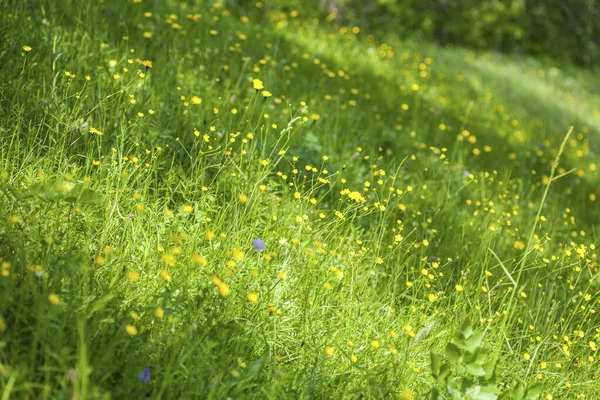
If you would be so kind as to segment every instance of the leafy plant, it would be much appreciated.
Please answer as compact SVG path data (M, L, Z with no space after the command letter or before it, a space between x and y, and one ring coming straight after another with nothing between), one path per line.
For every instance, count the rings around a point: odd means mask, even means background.
M445 347L446 362L441 355L431 352L431 366L432 374L437 384L430 392L431 400L454 399L489 400L503 399L508 400L537 400L541 391L541 385L526 385L520 382L503 390L499 386L497 360L484 343L484 332L474 330L469 322L465 322L461 327L453 333L452 339Z

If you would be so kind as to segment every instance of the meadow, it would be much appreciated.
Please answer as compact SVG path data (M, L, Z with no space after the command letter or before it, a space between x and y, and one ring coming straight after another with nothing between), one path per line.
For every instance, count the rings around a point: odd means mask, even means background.
M470 51L394 36L375 37L358 26L343 26L334 13L319 18L269 3L202 1L0 1L0 399L119 399L358 398L522 400L600 399L600 280L597 250L600 224L600 76L589 69L523 56Z

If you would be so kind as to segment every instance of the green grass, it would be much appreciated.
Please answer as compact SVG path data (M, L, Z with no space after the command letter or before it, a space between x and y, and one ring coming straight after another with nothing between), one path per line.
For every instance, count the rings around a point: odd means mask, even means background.
M539 398L599 398L600 281L597 256L600 188L600 97L593 72L547 65L533 59L437 48L430 44L395 38L373 38L321 19L317 21L269 7L196 5L191 2L105 2L45 1L18 6L0 2L0 108L0 393L3 399L110 398L425 398L434 386L444 393L446 388L432 377L431 353L442 354L450 341L458 343L453 331L469 322L482 336L486 364L498 363L496 387L515 394L520 383L539 390ZM267 249L256 252L251 241L263 239ZM254 90L252 79L262 80L265 89ZM150 380L137 379L149 366Z

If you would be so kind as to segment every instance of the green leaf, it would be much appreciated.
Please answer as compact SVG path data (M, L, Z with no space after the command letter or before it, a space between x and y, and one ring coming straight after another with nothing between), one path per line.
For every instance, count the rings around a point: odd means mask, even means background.
M465 391L466 397L472 400L496 400L498 397L496 393L497 389L494 387L485 386L487 387L476 386L474 386Z
M512 389L512 390L507 392L512 394L512 399L515 400L520 400L524 399L525 395L526 389L525 385L520 382Z
M95 301L89 313L89 315L91 315L97 311L103 308L114 298L114 294L107 294L96 301Z
M78 203L80 204L97 205L101 205L102 203L102 196L94 191L90 189L84 189L78 199Z
M64 195L63 200L64 200L70 203L76 203L78 198L81 193L83 187L81 184L77 184L69 191Z
M465 339L469 339L474 332L474 331L470 323L471 322L466 321L462 323L461 330L462 335Z
M442 362L441 356L438 355L432 352L433 353L430 353L431 364L432 376L437 377L440 373Z
M536 383L527 387L527 391L524 397L525 400L537 400L539 397L541 393L542 389L542 384Z
M464 348L468 351L472 353L473 352L480 347L484 337L484 334L481 332L473 332L473 333L464 343Z
M449 364L447 363L443 363L440 369L440 372L438 376L438 380L441 381L446 381L448 376L451 374L451 369Z
M461 350L454 344L450 342L449 342L446 347L446 355L451 362L453 363L457 363L460 361L461 355Z
M22 202L32 197L33 196L28 190L24 191L21 191L17 189L11 185L6 185L5 188L17 201Z
M439 392L437 388L432 388L430 394L430 399L433 400L443 400L443 398Z
M465 367L468 374L472 376L480 377L485 376L486 372L482 366L477 364L471 363L473 364L467 364Z

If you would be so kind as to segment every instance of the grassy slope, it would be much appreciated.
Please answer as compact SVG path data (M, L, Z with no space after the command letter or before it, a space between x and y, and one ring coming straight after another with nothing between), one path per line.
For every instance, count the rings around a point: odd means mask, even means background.
M166 397L285 396L393 395L409 389L419 398L433 383L429 375L429 351L441 351L456 326L469 319L483 330L504 367L505 382L542 380L545 392L560 398L583 394L594 399L598 367L590 340L598 342L598 269L594 247L600 214L592 195L600 196L597 170L600 100L595 76L585 71L551 69L532 60L439 49L425 44L388 39L385 44L322 22L318 24L278 12L179 5L106 1L99 5L76 1L35 5L3 15L0 167L4 187L16 188L1 199L0 254L4 264L0 287L0 389L19 398L67 398L72 391L94 397L111 392L115 398ZM16 198L36 181L55 182L64 185L82 184L100 194L98 204L75 205ZM530 236L552 164L570 124L575 126L556 175L575 170L551 184L534 236ZM251 87L251 79L259 78L274 96L266 100ZM216 275L227 283L231 294L222 297L211 280ZM264 238L268 249L258 254L250 244L254 237ZM148 365L151 369L151 382L143 385L136 377ZM289 133L280 133L293 117L300 116ZM247 292L259 293L259 303L248 302ZM34 48L26 57L19 52L26 43ZM353 198L339 193L345 188L358 193ZM148 72L140 61L149 59L154 65ZM126 325L136 326L137 335L127 334ZM88 133L91 126L105 133L101 136ZM49 295L58 294L59 304L50 303ZM521 275L515 290L510 282Z

